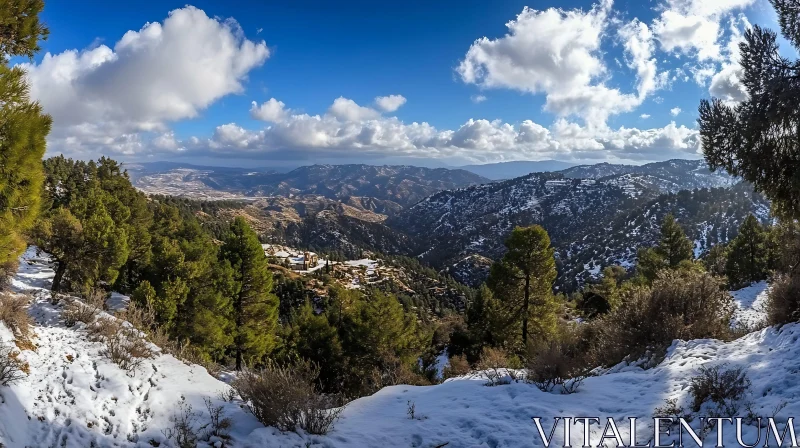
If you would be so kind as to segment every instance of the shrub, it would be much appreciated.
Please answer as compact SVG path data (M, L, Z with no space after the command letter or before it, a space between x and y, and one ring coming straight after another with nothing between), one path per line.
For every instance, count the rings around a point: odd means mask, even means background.
M307 361L298 361L289 364L281 365L274 362L267 363L266 367L258 371L243 370L234 382L233 386L256 418L266 426L273 426L282 431L295 431L299 428L311 434L326 434L333 426L344 407L335 408L339 397L319 393L314 383L319 374L319 367Z
M229 431L232 423L231 419L223 416L223 406L215 406L209 397L204 398L204 402L209 413L210 421L206 428L205 440L211 441L213 438L226 440L230 438Z
M106 317L98 319L89 327L90 339L94 341L105 343L106 349L102 353L121 368L129 373L134 371L141 365L144 360L154 357L155 353L148 342L143 336L140 331L115 318Z
M672 418L677 421L680 417L688 420L687 421L692 419L691 414L688 414L682 407L677 404L677 398L672 398L668 399L665 399L665 405L655 408L653 415L654 418Z
M25 378L23 365L17 358L18 353L11 346L0 346L0 385L7 386L17 382Z
M17 271L18 267L18 263L16 259L10 260L0 264L0 291L2 291L9 285L11 276Z
M767 314L767 320L770 325L776 325L799 321L800 319L800 276L779 275L773 282L770 289L766 308Z
M562 393L576 393L588 373L588 365L582 340L580 330L573 325L562 325L556 336L551 340L529 345L526 365L527 371L526 379L534 384L541 390L547 392L551 391L556 387L560 387Z
M470 373L471 369L465 355L458 355L450 357L450 358L447 366L443 368L442 375L443 379L446 379L466 375Z
M737 401L744 397L751 384L743 367L724 369L725 364L709 367L701 366L699 375L692 378L689 391L693 398L692 408L694 412L699 412L704 402L710 401L718 405L721 410L731 416L736 412L735 406Z
M79 321L88 325L92 324L99 312L103 310L105 305L105 293L95 289L86 296L84 300L80 300L73 298L69 298L62 313L62 317L66 326L70 327Z
M519 359L514 356L509 355L507 351L500 348L486 347L482 350L480 359L476 367L487 377L487 386L493 386L507 384L512 380L518 380L515 370L521 367Z
M630 286L622 291L620 305L609 314L592 323L595 342L592 346L592 360L599 364L612 365L626 359L636 359L648 353L662 353L674 339L689 340L703 338L728 339L731 335L730 324L736 306L729 293L723 289L724 283L722 279L701 271L677 269L660 271L651 286Z
M195 424L200 415L199 413L193 411L191 404L186 403L185 399L182 395L181 400L178 404L178 409L174 411L170 419L172 423L172 427L161 430L165 437L174 442L174 445L179 448L194 448L197 446L198 436Z
M19 294L0 293L0 321L4 322L15 335L15 337L26 339L30 336L30 329L32 322L27 309L30 299L28 296Z

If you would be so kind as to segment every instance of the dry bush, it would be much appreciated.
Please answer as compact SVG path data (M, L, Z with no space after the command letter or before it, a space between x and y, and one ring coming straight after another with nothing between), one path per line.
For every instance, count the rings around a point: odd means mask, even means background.
M97 316L105 308L106 297L105 293L98 289L94 289L82 300L74 298L68 298L62 314L62 318L66 326L69 327L75 325L78 321L88 325L92 324Z
M660 272L651 287L634 286L622 291L621 304L609 314L593 322L591 330L595 341L592 347L592 360L599 364L612 365L626 359L635 360L644 355L662 354L675 338L686 340L705 338L727 339L731 337L730 323L736 307L732 297L724 288L724 280L706 273L684 270L665 270Z
M751 383L744 369L740 367L724 370L725 364L711 367L701 367L699 375L692 378L689 391L693 398L692 411L699 412L703 404L708 401L716 404L725 416L735 416L737 409L737 402L744 397L750 387Z
M149 334L151 329L156 326L155 312L151 306L145 307L140 306L135 301L130 301L125 309L116 314L117 318L126 321L139 330Z
M23 363L17 358L18 354L11 346L0 346L0 385L4 386L8 386L25 378L25 370L26 364Z
M800 276L779 275L773 282L770 289L766 308L767 314L767 322L771 325L777 325L800 321Z
M230 438L229 430L232 424L232 419L223 416L224 407L214 405L212 400L209 397L204 398L204 402L209 413L210 421L206 428L204 439L210 441L213 439L219 439L226 440Z
M344 407L334 408L339 400L338 397L318 393L314 380L319 376L319 367L307 361L298 361L292 364L280 365L270 361L265 368L258 371L243 371L232 384L255 417L266 426L273 426L282 431L295 431L299 428L311 434L326 434L333 426Z
M471 369L465 355L459 355L450 357L448 365L443 369L442 374L443 379L446 379L466 375L470 373Z
M11 260L4 263L0 263L0 292L6 289L10 283L11 276L15 274L18 268L18 262L15 258L15 260Z
M477 370L481 371L487 378L486 386L492 386L505 384L509 384L511 380L518 380L516 373L513 369L519 369L520 363L516 357L512 356L505 350L501 348L485 347L481 353L480 359L476 366Z
M129 373L135 371L145 360L155 357L155 352L139 330L117 319L109 317L99 318L89 328L90 341L103 342L107 347L102 353L121 368Z
M690 421L692 418L691 414L687 413L682 407L677 404L678 400L675 398L665 399L665 405L655 408L653 416L655 418L672 418L677 421L680 417Z
M185 399L182 395L181 400L178 404L178 409L174 411L170 419L172 423L172 427L163 429L162 432L166 438L172 441L177 448L195 448L199 438L195 424L201 414L193 411L191 404L186 403Z
M558 386L562 393L568 394L576 392L588 374L590 364L585 354L585 344L582 338L580 327L564 323L550 340L529 345L526 365L527 371L526 380L534 384L542 391L549 392Z
M28 339L30 335L30 328L33 323L27 309L30 301L30 297L26 295L5 293L0 293L0 321L4 322L14 334L16 338Z

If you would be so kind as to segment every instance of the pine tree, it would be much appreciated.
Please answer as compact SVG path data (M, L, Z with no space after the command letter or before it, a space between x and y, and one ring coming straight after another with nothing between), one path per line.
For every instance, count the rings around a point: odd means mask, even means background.
M707 271L712 274L718 276L724 276L726 275L727 256L728 257L726 244L715 244L708 252L704 258L703 262Z
M57 265L51 288L53 292L60 292L62 281L69 265L77 266L83 243L83 228L81 222L66 208L60 207L49 217L40 221L33 232L34 240L38 246L50 253Z
M676 268L683 260L693 260L693 247L692 243L686 236L682 228L680 227L672 214L668 214L663 220L661 228L661 239L657 247L655 248L656 252L664 258L669 267Z
M310 303L306 302L295 314L289 326L289 335L285 338L291 347L291 356L295 354L320 366L324 366L320 373L319 380L323 391L331 393L339 392L345 379L345 360L344 353L337 329L331 324L325 314L316 314Z
M275 341L274 335L278 317L278 298L271 293L272 285L272 276L269 270L266 257L256 234L242 217L236 217L231 226L225 242L221 250L221 258L229 262L233 270L233 318L235 326L232 350L236 360L236 369L240 371L245 362L258 361L274 347Z
M505 242L508 251L501 261L492 266L487 283L498 300L503 304L502 309L498 309L494 319L501 327L505 324L521 328L521 343L526 345L533 326L533 335L540 336L550 334L555 327L557 306L551 290L556 277L554 254L548 234L541 226L535 225L528 227L516 227Z
M706 160L712 170L722 169L751 183L771 200L776 208L796 218L800 216L800 147L800 104L797 100L800 95L800 61L787 59L781 53L788 54L792 51L780 52L776 32L755 25L745 31L743 41L739 45L742 84L746 91L746 99L736 104L718 98L700 101L698 122L702 146ZM778 15L782 35L796 49L800 49L800 17L796 0L770 0Z
M41 0L2 0L0 4L0 270L18 257L26 245L22 234L33 225L40 209L41 191L44 178L41 162L46 146L46 137L51 127L51 118L43 113L40 105L30 100L24 70L18 67L10 68L6 56L23 56L31 58L39 50L38 41L47 37L48 30L39 21L38 16L44 6Z
M767 235L755 216L749 215L741 225L737 237L730 243L726 267L726 273L731 284L735 286L740 286L765 279L767 272L768 253L766 245Z
M659 270L666 269L676 269L685 262L693 260L693 245L676 221L672 214L667 214L663 220L660 231L661 235L659 242L655 248L639 248L637 255L637 274L648 283L654 280Z

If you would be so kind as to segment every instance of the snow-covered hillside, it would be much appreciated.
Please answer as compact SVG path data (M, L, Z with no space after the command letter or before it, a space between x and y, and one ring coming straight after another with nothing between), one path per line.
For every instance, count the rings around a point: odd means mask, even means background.
M800 367L800 324L762 330L727 344L716 340L675 341L661 365L647 371L636 367L614 368L608 373L587 379L579 391L571 396L542 392L533 385L522 383L487 387L480 375L449 380L442 385L425 387L393 386L349 404L332 432L325 436L286 434L264 427L236 401L226 403L217 396L230 386L208 374L201 366L187 365L167 354L148 361L135 374L127 374L101 355L102 344L89 342L81 326L66 328L60 320L60 308L50 304L46 288L53 274L45 259L29 250L24 256L12 288L33 295L30 313L34 317L37 351L25 351L19 356L30 364L30 375L18 384L0 388L0 444L6 447L133 447L170 446L162 432L173 426L170 419L183 399L197 413L196 428L208 420L204 399L211 399L233 422L229 446L242 447L511 447L542 446L531 417L543 417L548 430L554 416L595 416L623 421L628 415L649 419L666 398L676 398L685 408L690 401L686 386L702 365L744 366L753 384L749 397L752 410L762 416L769 416L784 403L788 404L777 415L781 418L800 414L800 384L793 377ZM760 284L738 295L741 310L748 312L761 297L766 285ZM576 427L572 433L572 446L581 446L582 429ZM756 426L745 426L746 441L755 440ZM13 335L0 323L0 338L7 343ZM725 446L734 446L735 434L729 430L725 432ZM604 428L591 426L594 441ZM556 431L556 445L561 445L561 431ZM620 426L623 438L627 438L627 426ZM407 412L413 404L414 419Z

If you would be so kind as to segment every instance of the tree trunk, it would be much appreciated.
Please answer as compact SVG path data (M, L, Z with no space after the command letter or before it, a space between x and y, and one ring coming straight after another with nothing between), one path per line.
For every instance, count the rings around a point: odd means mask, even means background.
M522 339L523 345L527 345L528 331L528 322L529 312L528 312L530 296L530 274L525 274L525 284L524 299L522 321Z
M66 268L66 263L62 262L63 261L58 261L58 266L55 273L52 284L51 291L56 292L60 292L60 285L64 275Z

